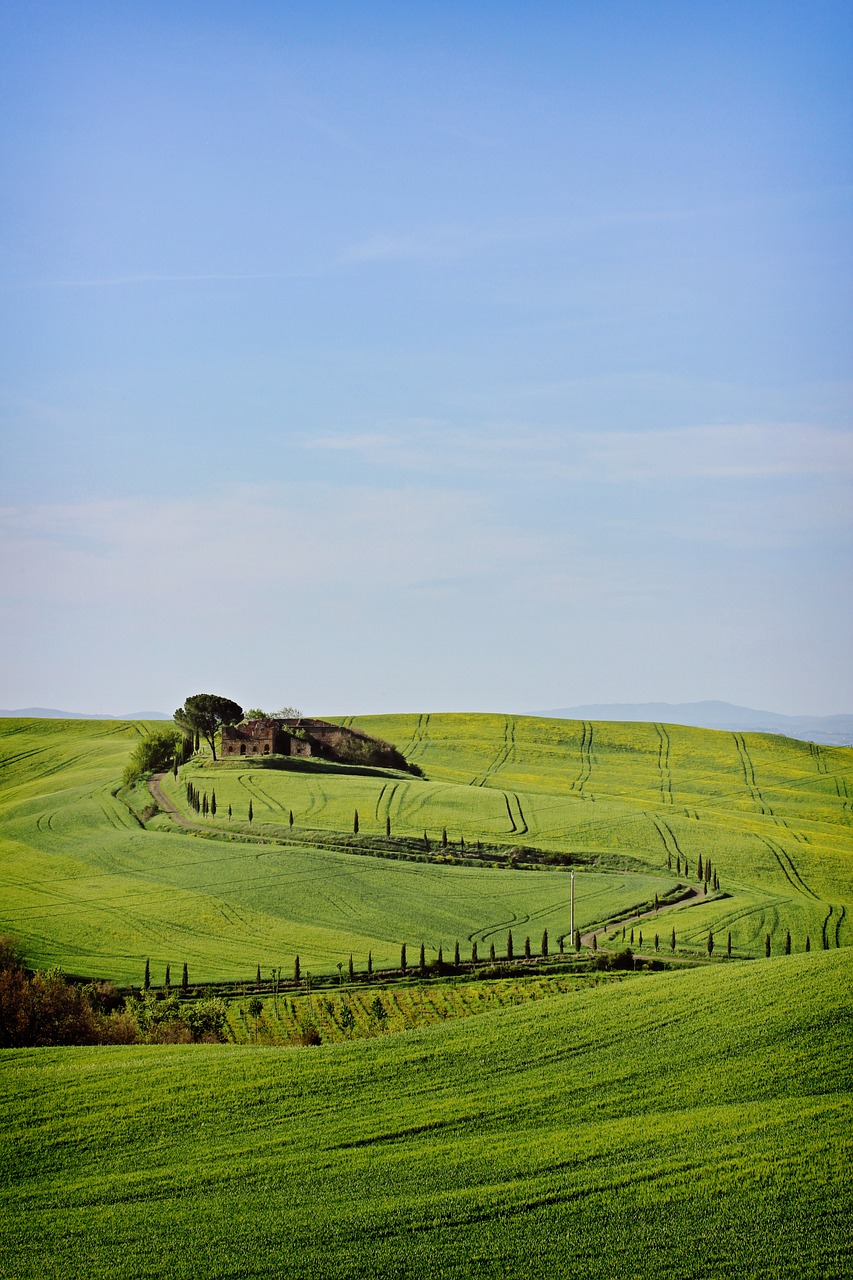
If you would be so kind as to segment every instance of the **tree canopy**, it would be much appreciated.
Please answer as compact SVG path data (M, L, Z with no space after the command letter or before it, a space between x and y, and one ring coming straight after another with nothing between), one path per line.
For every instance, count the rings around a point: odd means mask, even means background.
M177 709L174 715L175 722L186 733L199 733L210 745L214 761L216 760L215 733L224 725L237 724L243 718L243 710L237 703L227 698L211 694L199 694L188 697L182 707Z
M122 781L125 786L131 785L137 780L150 774L171 768L177 752L181 736L173 729L160 729L154 731L137 745L125 770Z

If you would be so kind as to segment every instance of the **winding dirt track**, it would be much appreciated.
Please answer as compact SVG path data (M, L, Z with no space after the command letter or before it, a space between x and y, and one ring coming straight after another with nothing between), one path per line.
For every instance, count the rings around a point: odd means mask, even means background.
M149 791L160 809L167 813L170 818L179 825L188 829L203 830L207 829L196 823L192 822L185 817L170 799L166 796L161 787L161 783L166 774L159 773L151 776L148 783Z
M666 912L675 908L693 904L700 900L707 901L707 897L697 888L690 887L677 901L640 913L631 915L629 919L599 925L594 929L581 934L582 945L592 947L593 936L604 934L623 923L632 927L644 920L657 920ZM682 956L668 955L667 961L695 963L696 956ZM653 951L635 951L633 955L648 959L660 958L660 954ZM618 946L600 947L596 948L608 952L619 950Z

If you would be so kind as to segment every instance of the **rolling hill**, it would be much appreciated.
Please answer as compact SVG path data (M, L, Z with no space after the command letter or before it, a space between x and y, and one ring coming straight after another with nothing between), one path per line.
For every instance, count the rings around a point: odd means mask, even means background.
M17 1280L267 1277L541 1277L576 1275L671 1280L697 1276L771 1280L822 1280L851 1274L850 1090L853 1041L847 1003L853 975L853 949L645 977L620 986L591 989L428 1029L305 1050L205 1046L5 1051L0 1067L0 1163L3 1169L4 1274Z
M660 914L678 933L678 955L703 951L708 932L733 933L735 955L761 955L769 933L774 957L754 963L722 962L597 984L580 976L523 1004L491 1002L475 1016L304 1049L205 1045L3 1050L0 1054L0 1155L4 1274L15 1280L304 1277L550 1277L557 1276L814 1280L851 1275L851 982L851 753L778 738L649 725L427 715L361 718L357 726L396 742L427 776L281 760L217 762L201 755L163 783L188 828L157 812L145 787L123 792L117 780L146 723L10 720L0 725L0 930L18 934L33 962L138 982L147 955L155 965L187 959L194 977L248 976L257 963L285 965L297 950L318 972L371 949L378 966L397 963L400 939L438 944L567 928L568 874L545 856L575 859L578 923L618 942L620 930L603 922L682 884L696 889L699 856L719 873L721 888ZM186 803L187 783L218 798L217 816L202 818ZM437 1010L457 1002L450 983ZM790 929L794 955L779 954Z
M362 965L371 951L377 965L396 963L401 942L426 943L431 952L476 938L500 944L508 931L565 933L568 928L568 882L564 869L515 870L506 865L509 850L575 859L579 926L587 928L681 884L696 886L699 858L719 875L721 893L667 913L666 928L676 927L680 947L703 948L709 931L732 936L735 954L763 955L766 935L778 952L790 931L792 950L841 946L853 941L853 760L849 751L764 735L730 734L675 726L558 721L525 717L425 716L364 717L351 723L395 743L427 776L287 760L213 762L202 754L163 784L174 802L208 837L180 828L164 815L143 816L149 795L122 795L117 780L146 723L8 720L0 723L0 929L18 933L35 963L60 963L70 972L134 980L149 955L155 967L188 961L197 979L244 975L260 964L289 964L297 952L313 969L330 969L353 954ZM454 865L404 859L393 840L418 842L427 831L432 856L451 858ZM186 804L186 782L218 799L217 818L200 819ZM485 848L480 859L469 857L479 840ZM352 838L354 811L359 811L359 836Z

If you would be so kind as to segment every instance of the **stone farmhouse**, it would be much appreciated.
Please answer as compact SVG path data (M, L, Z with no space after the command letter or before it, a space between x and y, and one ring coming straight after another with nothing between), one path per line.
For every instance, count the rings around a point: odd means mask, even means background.
M346 764L369 765L405 770L411 769L405 759L393 745L371 737L359 730L314 719L261 718L221 728L221 757L226 758L237 756L270 756L313 757Z
M341 732L340 727L318 720L265 718L247 721L237 725L223 727L221 737L221 755L265 755L272 754L307 757L330 755L329 748Z

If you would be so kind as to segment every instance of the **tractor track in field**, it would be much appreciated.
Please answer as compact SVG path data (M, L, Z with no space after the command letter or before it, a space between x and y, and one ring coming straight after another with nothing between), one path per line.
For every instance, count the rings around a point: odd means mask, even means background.
M504 722L503 741L490 765L480 774L476 775L469 785L479 787L487 786L494 774L503 768L515 751L515 722L513 718L507 716ZM510 813L511 822L513 820L513 830L515 830L514 821Z
M851 808L849 792L846 779L839 779L837 775L833 778L835 785L837 797L842 801L842 810L849 814L851 813Z
M416 756L423 754L427 744L427 731L430 719L430 714L419 713L410 742L404 754L409 763L414 761Z
M655 728L659 738L658 759L658 768L660 776L660 787L662 802L671 806L674 804L672 780L670 765L670 755L671 741L668 732L663 724L656 723Z
M662 842L668 858L680 858L686 864L686 858L681 850L676 837L668 821L656 815L652 815L646 812L646 816L655 828Z
M809 843L808 838L790 827L787 821L777 816L769 803L764 798L758 786L753 762L743 735L734 732L733 736L739 755L744 783L754 804L762 815L771 818L775 824L790 832L791 836L800 843Z
M822 901L803 880L792 858L782 846L776 842L762 836L755 836L759 841L772 853L785 877L794 889L799 893L816 901Z
M585 800L594 798L586 795L584 789L591 775L592 769L592 758L593 726L590 722L582 721L582 733L580 747L580 771L571 785L570 790L575 791Z

